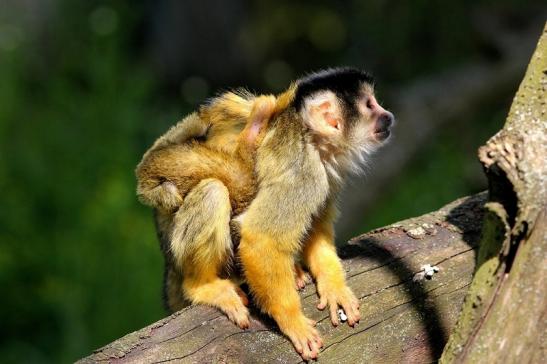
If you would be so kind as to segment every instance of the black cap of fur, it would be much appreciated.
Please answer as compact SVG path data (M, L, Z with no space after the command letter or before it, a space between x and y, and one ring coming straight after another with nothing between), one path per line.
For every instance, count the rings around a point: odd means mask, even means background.
M373 84L373 77L368 73L355 68L345 67L343 68L333 68L313 73L297 81L297 88L293 104L297 110L300 110L306 97L311 95L318 91L329 90L333 92L341 99L351 105L357 97L363 83Z

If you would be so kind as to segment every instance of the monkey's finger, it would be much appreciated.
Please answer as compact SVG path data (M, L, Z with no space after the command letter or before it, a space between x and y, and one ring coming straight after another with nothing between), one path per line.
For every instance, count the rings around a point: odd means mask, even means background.
M300 341L300 345L302 346L303 350L301 354L302 358L305 360L309 360L314 358L315 357L317 357L317 352L314 357L314 355L312 353L309 343L307 339L302 340L304 341Z
M243 320L239 322L238 326L243 330L245 330L249 328L250 326L250 322L247 320Z
M314 336L314 340L317 344L320 347L318 348L322 348L324 344L323 345L323 341L322 339L319 335L319 334L316 333Z
M318 355L320 347L316 341L314 340L308 340L307 344L309 349L310 349L311 357L312 359L316 359Z
M292 341L296 351L300 354L302 355L303 353L303 347L301 343L297 340L291 339L291 341Z
M326 308L328 301L326 295L324 295L320 297L320 302L317 306L318 309L320 310L324 310Z
M353 327L358 321L359 321L360 317L359 311L355 310L351 303L341 303L341 305L348 318L348 324Z
M311 330L311 339L316 345L318 349L322 347L323 346L323 342L319 334L318 330L312 327Z
M308 344L308 340L305 338L293 336L289 336L292 342L295 349L301 356L305 361L312 359L312 353Z
M338 305L336 302L336 300L333 300L329 302L329 307L331 319L331 321L334 326L338 326L339 324L338 309Z
M310 326L315 327L317 324L317 322L311 319L308 319L308 322Z
M354 309L355 314L356 312L357 319L357 323L360 320L361 316L359 308L359 305L358 304L352 306Z

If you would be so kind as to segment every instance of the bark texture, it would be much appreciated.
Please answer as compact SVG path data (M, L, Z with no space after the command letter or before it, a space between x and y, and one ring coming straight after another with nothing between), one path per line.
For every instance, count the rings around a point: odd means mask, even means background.
M318 321L318 328L325 340L325 347L320 354L320 361L327 363L397 362L414 363L431 362L440 356L449 333L457 318L474 269L475 256L474 249L479 238L486 194L482 194L458 200L433 213L385 227L353 239L340 249L350 285L361 301L362 322L353 329L345 325L333 328L326 312L318 311L315 307L318 301L314 285L308 285L301 294L304 310L307 316ZM202 306L191 306L143 329L128 335L100 349L80 362L85 363L105 362L146 363L176 362L183 363L258 363L262 362L297 363L301 361L289 341L280 334L271 321L254 311L250 329L244 331L239 329L217 310ZM429 280L414 281L413 277L420 272L422 264L436 265L441 269Z
M547 183L547 26L543 32L524 78L515 97L504 128L479 149L479 157L489 181L489 197L475 275L455 330L441 358L442 363L463 362L546 363L547 356Z

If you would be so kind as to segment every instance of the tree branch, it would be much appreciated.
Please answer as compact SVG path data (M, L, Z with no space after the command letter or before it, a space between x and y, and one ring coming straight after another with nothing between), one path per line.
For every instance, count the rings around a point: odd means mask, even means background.
M354 329L344 325L333 328L327 312L318 311L315 307L318 301L314 285L309 285L301 294L305 314L318 322L318 328L325 340L325 345L320 358L326 362L427 362L439 357L449 333L458 315L462 301L472 276L474 264L474 249L479 237L482 208L486 195L482 194L458 200L438 211L377 230L353 239L340 249L350 285L360 300L364 317ZM79 361L83 363L99 362L156 363L171 362L196 363L225 362L251 363L266 362L296 363L301 360L287 339L282 336L271 321L254 311L250 329L245 331L239 329L217 310L202 306L191 306L143 329L128 335L98 350L92 355ZM414 281L413 277L420 271L423 264L437 265L440 269L430 280Z
M478 258L477 269L456 328L441 358L442 363L463 362L495 362L503 358L503 362L545 362L547 358L545 343L547 308L547 194L547 30L546 25L526 73L514 100L504 128L479 149L479 156L489 181L489 201L486 205L486 216Z

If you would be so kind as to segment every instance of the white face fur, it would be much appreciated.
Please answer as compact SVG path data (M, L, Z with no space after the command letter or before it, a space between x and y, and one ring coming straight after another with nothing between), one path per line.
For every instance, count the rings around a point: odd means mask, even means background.
M355 103L356 111L356 120L345 120L344 109L339 98L330 90L319 91L306 98L301 113L302 118L314 136L314 141L328 170L337 176L345 170L361 171L365 163L367 155L373 152L384 143L388 135L393 116L379 105L374 97L374 92L370 86L365 86ZM389 124L380 126L379 118L390 118Z

